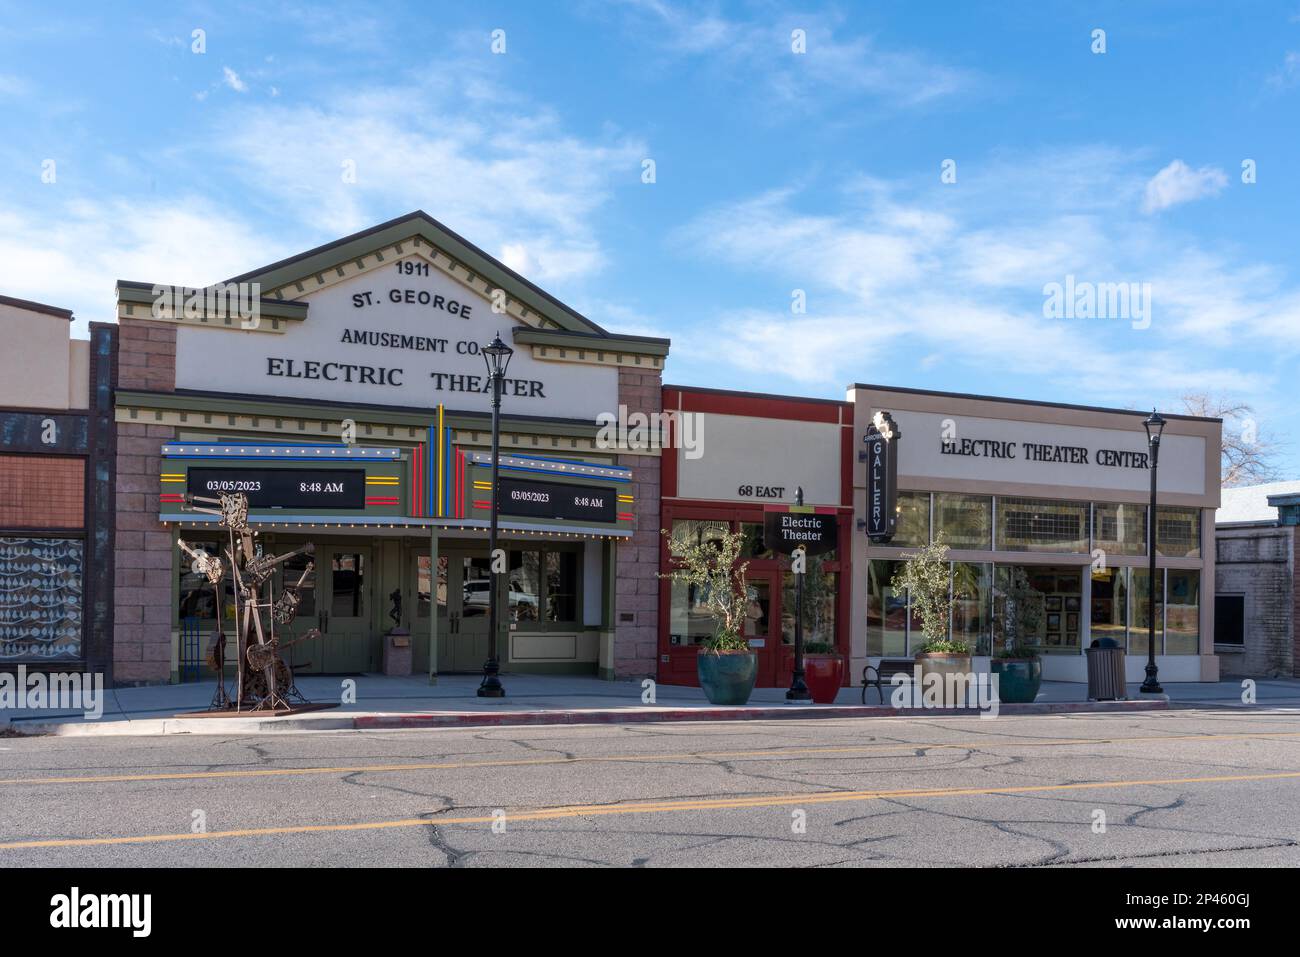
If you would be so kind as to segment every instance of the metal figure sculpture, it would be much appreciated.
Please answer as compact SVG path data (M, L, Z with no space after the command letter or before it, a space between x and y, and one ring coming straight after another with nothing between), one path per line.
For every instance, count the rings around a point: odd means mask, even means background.
M307 703L295 686L292 673L279 656L279 650L320 635L316 628L289 642L281 644L277 628L292 623L299 607L301 590L307 587L314 563L309 562L296 584L286 584L278 597L273 595L272 577L276 568L293 557L315 552L311 542L278 556L264 555L255 541L257 534L248 527L248 501L244 493L223 493L217 499L186 495L188 510L219 516L218 525L228 531L229 543L225 551L236 609L236 687L233 710L243 712L246 700L253 711L289 709L291 699ZM213 584L217 600L217 633L209 660L218 671L219 688L212 705L213 710L229 709L232 703L224 685L225 635L220 623L222 583L225 571L221 559L196 550L178 538L178 545L195 560L193 567ZM270 615L264 626L263 610Z

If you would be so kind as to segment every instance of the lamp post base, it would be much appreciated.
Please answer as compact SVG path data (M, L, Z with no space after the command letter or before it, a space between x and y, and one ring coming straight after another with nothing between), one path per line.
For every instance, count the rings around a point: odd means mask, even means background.
M811 701L812 697L806 685L803 671L796 671L793 676L792 683L790 689L786 692L785 697L787 701Z
M1157 680L1158 668L1153 664L1148 664L1145 669L1146 677L1139 690L1144 694L1163 694L1163 689Z
M501 698L505 696L505 690L500 681L498 675L499 666L495 660L489 660L484 666L484 677L477 691L477 696L491 698Z

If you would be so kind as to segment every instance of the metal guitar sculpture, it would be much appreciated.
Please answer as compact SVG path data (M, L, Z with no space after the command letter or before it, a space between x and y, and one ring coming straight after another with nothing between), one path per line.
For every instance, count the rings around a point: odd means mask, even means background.
M293 622L300 600L300 591L306 587L314 565L309 562L296 584L286 586L278 597L274 596L273 576L276 568L295 556L314 553L311 542L278 556L263 555L256 541L257 534L248 527L248 498L242 493L222 493L218 499L186 495L187 510L218 516L218 525L228 531L229 543L225 550L236 608L237 668L234 710L243 712L246 700L253 710L280 710L290 708L290 697L306 702L296 690L291 672L279 655L279 650L319 635L316 628L287 643L281 644L276 628ZM213 583L217 596L217 632L210 660L218 670L220 687L213 701L213 711L232 706L225 692L223 675L225 636L220 626L221 585L225 572L221 559L198 551L178 539L179 546L194 559L193 569ZM270 614L264 625L263 612Z
M221 618L223 601L222 586L224 567L220 558L195 549L179 537L176 544L192 559L192 569L196 574L203 575L213 587L215 624L213 635L208 647L206 656L207 662L217 675L218 685L210 704L210 711L229 709L230 699L225 686L224 671L226 638Z

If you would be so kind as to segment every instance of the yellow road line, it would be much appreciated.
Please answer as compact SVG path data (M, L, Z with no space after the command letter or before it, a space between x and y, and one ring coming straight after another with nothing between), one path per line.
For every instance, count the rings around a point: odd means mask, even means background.
M738 751L705 751L684 753L601 755L571 758L567 757L476 761L253 769L248 770L154 773L0 779L0 785L82 784L269 777L300 775L338 774L540 766L594 763L652 763L690 759L725 759L778 757L825 754L880 753L899 751L988 748L999 747L1050 747L1166 741L1233 740L1300 737L1300 731L1292 732L1257 732L1088 738L1035 739L1024 741L1006 741L999 739L944 743L884 743L849 746L795 747Z
M817 792L759 797L652 801L626 804L563 806L505 814L506 821L513 823L583 817L704 810L718 810L869 801L885 799L1008 795L1054 791L1259 781L1300 778L1300 771L1271 773L1137 780L1084 782L1006 787L916 789L881 791ZM499 820L494 814L460 817L412 818L394 820L322 825L302 825L244 829L203 833L186 833L97 838L59 839L0 843L0 850L98 846L138 843L157 843L298 834L377 830L408 827L483 824Z

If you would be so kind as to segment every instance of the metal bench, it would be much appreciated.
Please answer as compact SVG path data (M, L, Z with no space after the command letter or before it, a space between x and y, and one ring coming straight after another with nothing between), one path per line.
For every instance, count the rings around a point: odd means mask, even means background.
M876 686L880 699L880 703L884 705L883 682L891 679L897 674L901 672L912 676L916 661L910 658L882 658L877 665L866 665L863 671L862 698L862 705L867 704L867 690L872 685ZM870 678L870 672L875 672L875 679Z

